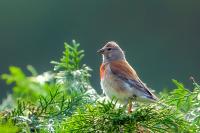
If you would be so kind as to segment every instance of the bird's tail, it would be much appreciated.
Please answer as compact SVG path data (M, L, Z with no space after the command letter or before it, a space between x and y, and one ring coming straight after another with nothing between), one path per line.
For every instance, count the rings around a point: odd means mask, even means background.
M151 100L154 101L158 101L159 100L157 96L156 96L152 93L150 91L150 95L147 95L146 97Z

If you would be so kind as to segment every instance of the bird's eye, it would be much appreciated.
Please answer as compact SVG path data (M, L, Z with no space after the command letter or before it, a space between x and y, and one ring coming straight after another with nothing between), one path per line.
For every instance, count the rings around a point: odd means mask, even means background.
M110 48L106 49L109 51L112 49Z

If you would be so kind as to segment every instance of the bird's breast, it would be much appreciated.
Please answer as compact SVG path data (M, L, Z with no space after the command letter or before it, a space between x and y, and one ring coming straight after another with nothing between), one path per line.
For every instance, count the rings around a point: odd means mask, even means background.
M105 64L101 64L100 69L100 79L102 80L104 78L105 70L105 66L106 68Z
M130 87L128 86L114 75L111 70L109 66L105 66L107 67L104 67L103 78L101 78L101 86L103 90L108 97L112 99L114 97L118 99L119 101L123 102L123 103L127 101L128 97L132 96L132 91L131 93L127 87Z

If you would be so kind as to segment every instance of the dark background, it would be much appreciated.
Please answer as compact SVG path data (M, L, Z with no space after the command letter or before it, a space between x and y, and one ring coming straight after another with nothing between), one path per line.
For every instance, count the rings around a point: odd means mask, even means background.
M178 80L190 87L192 83L188 80L191 75L195 77L197 81L200 80L200 75L199 71L200 65L200 55L199 51L200 47L200 0L164 0L166 1L156 0L152 1L148 0L98 0L33 0L0 0L0 74L4 73L8 73L8 67L11 65L19 66L25 71L27 63L33 65L40 73L45 71L52 70L53 66L49 62L52 60L58 60L64 49L63 41L71 42L74 39L81 43L81 48L85 50L85 57L83 62L87 64L93 69L91 81L93 86L100 92L98 68L102 58L96 54L97 49L103 46L104 42L112 40L117 41L126 52L127 58L131 65L135 68L142 79L152 88L158 91L163 89L172 87L171 79L173 78ZM1 90L0 97L3 98L10 88L5 85L4 81L0 81L0 88Z

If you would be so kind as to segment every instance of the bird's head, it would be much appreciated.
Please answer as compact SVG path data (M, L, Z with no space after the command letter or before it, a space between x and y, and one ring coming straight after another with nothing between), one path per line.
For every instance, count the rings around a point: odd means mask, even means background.
M121 60L125 59L125 55L123 51L116 42L112 41L108 42L107 42L104 47L97 51L99 53L103 55L103 62L109 62L117 60Z

